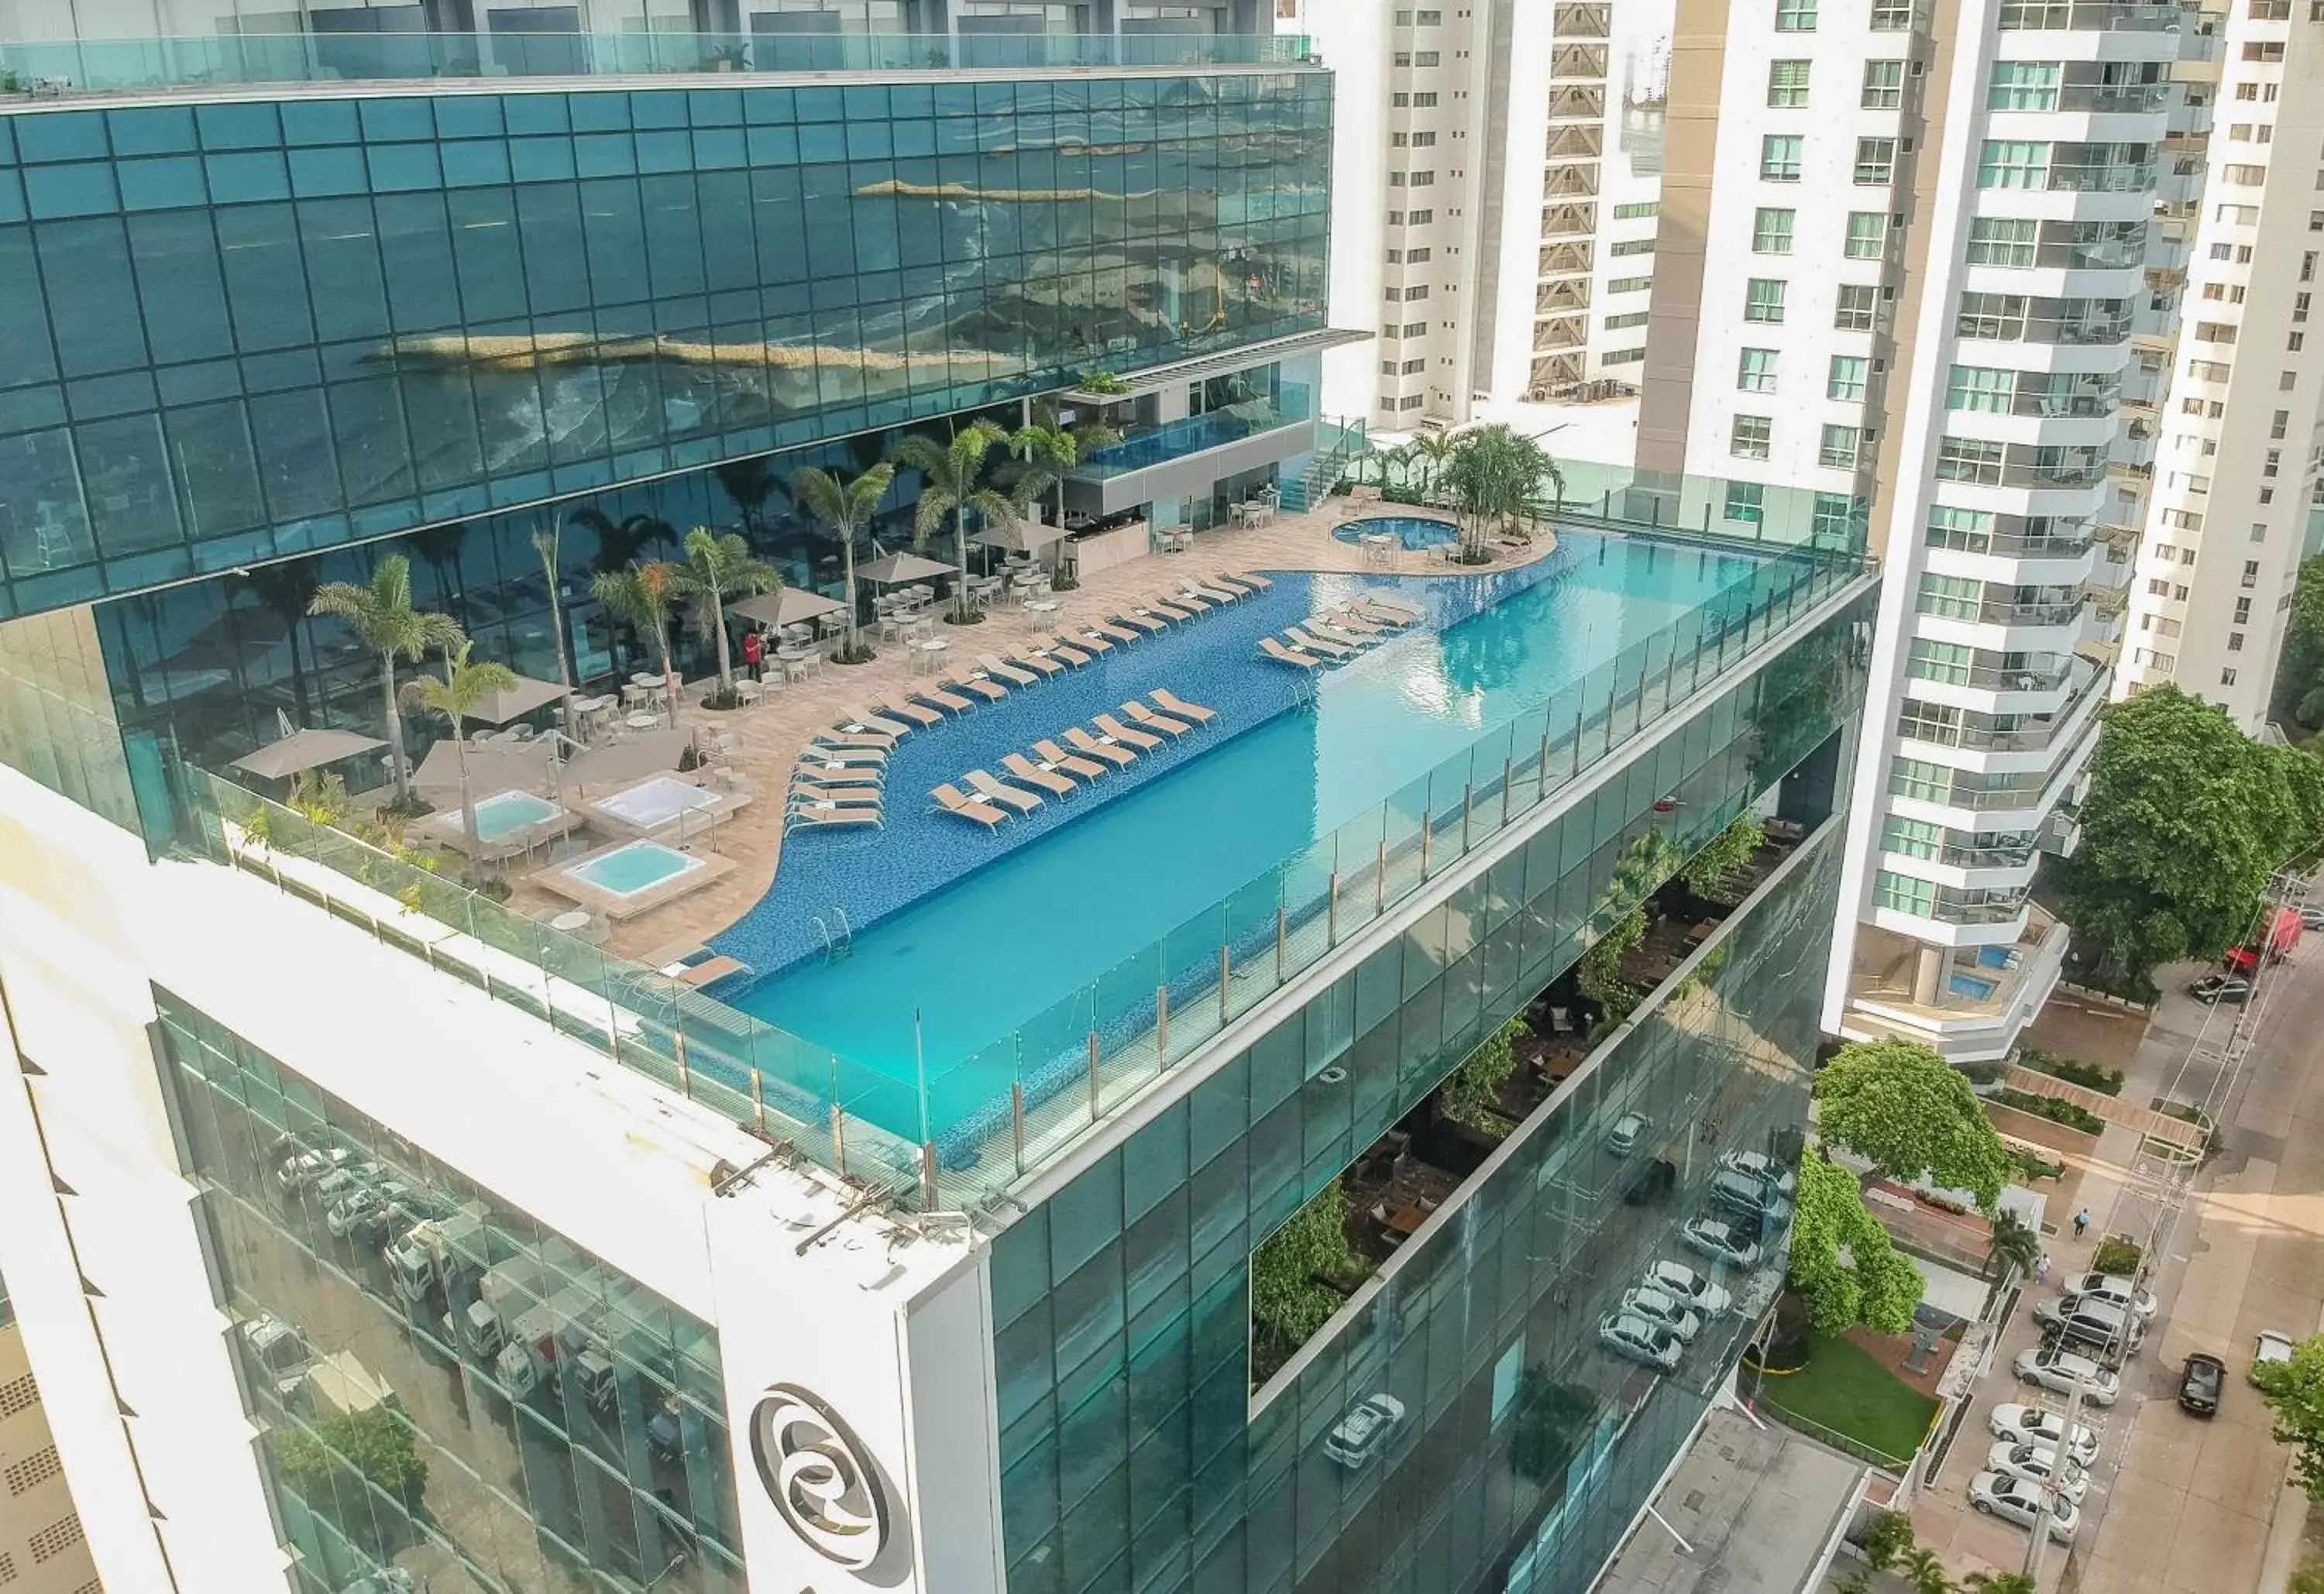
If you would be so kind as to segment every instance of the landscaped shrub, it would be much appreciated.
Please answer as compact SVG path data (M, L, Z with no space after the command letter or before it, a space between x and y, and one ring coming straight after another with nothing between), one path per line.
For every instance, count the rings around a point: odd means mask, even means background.
M2101 1134L2105 1127L2104 1120L2076 1104L2021 1091L2004 1089L1994 1098L2002 1104L2094 1136Z
M2135 1276L2143 1259L2142 1249L2133 1242L2116 1238L2107 1238L2100 1242L2093 1256L2092 1270L2103 1273Z
M2018 1061L2024 1067L2109 1095L2118 1095L2124 1080L2123 1070L2107 1068L2070 1058L2059 1056L2029 1047L2021 1051Z

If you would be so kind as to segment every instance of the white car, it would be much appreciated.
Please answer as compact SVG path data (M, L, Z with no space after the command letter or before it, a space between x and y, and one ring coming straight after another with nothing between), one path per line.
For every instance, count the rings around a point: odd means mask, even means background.
M347 1238L382 1208L404 1200L410 1194L410 1187L401 1182L390 1181L379 1184L364 1184L346 1193L330 1205L326 1214L327 1230L334 1238Z
M1681 1263L1659 1259L1649 1266L1642 1281L1645 1286L1677 1299L1709 1318L1727 1311L1732 1301L1729 1291Z
M2119 1379L2088 1357L2068 1351L2030 1348L2018 1353L2013 1364L2016 1377L2024 1383L2043 1387L2061 1396L2070 1396L2079 1384L2086 1401L2094 1406L2111 1407L2119 1396Z
M1743 1269L1757 1267L1762 1256L1761 1247L1726 1221L1716 1217L1703 1216L1689 1219L1680 1229L1683 1243L1712 1258Z
M1700 1331L1703 1322L1702 1315L1687 1304L1655 1288L1641 1286L1628 1291L1621 1299L1620 1308L1623 1313L1644 1317L1672 1330L1683 1343L1691 1343Z
M1776 1193L1789 1198L1796 1189L1796 1177L1792 1170L1762 1153L1738 1150L1723 1154L1718 1161L1722 1168L1754 1178L1774 1187Z
M2061 1414L2035 1404L2004 1404L1997 1406L1989 1416L1988 1428L1997 1438L2013 1442L2034 1442L2054 1448L2059 1445L2066 1427ZM2099 1449L2098 1436L2090 1428L2077 1424L2068 1449L2070 1459L2079 1466L2087 1468L2094 1463Z
M2042 1487L2027 1479L1987 1470L1978 1473L1968 1487L1971 1506L1979 1512L1998 1516L2030 1529L2044 1516ZM2072 1502L2061 1499L2049 1513L2048 1531L2053 1542L2070 1545L2079 1525L2079 1509Z
M1618 1156L1628 1156L1637 1148L1649 1123L1644 1115L1633 1112L1622 1115L1607 1130L1602 1142L1607 1152Z
M2005 1441L1992 1445L1987 1457L1987 1470L2026 1479L2038 1485L2054 1482L2060 1494L2078 1506L2083 1498L2089 1483L2081 1468L2067 1463L2061 1473L2056 1451L2048 1446L2027 1442L2015 1443Z
M2255 1386L2259 1380L2260 1368L2267 1364L2290 1362L2293 1358L2295 1342L2290 1336L2274 1331L2262 1331L2256 1338L2252 1366L2247 1376Z
M1600 1341L1617 1354L1665 1373L1675 1371L1684 1349L1680 1336L1671 1328L1634 1313L1618 1311L1600 1320Z
M275 1176L279 1188L286 1192L295 1191L348 1163L355 1155L346 1148L336 1147L327 1150L300 1152L285 1158L277 1167Z
M1393 1396L1375 1392L1350 1409L1324 1439L1323 1450L1331 1460L1345 1467L1359 1468L1373 1457L1393 1430L1405 1420L1406 1406Z
M2140 1320L2153 1319L2158 1305L2152 1293L2137 1286L2134 1280L2125 1276L2086 1272L2065 1277L2060 1284L2062 1296L2092 1301L2127 1309Z

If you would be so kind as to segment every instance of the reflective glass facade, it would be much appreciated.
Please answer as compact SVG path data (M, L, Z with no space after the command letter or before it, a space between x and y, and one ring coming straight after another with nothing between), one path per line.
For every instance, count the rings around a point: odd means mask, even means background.
M0 616L54 606L1058 388L1077 373L1132 368L1323 327L1331 83L1321 71L1231 71L642 91L485 92L29 111L0 117Z
M1618 862L1670 797L1697 843L1840 730L1862 693L1849 640L1869 602L1803 641L1355 968L994 1241L992 1285L1010 1594L1159 1589L1431 1594L1476 1588L1584 1587L1734 1361L1745 1319L1708 1329L1674 1378L1654 1379L1597 1349L1597 1319L1655 1258L1690 1258L1674 1236L1725 1149L1775 1149L1803 1123L1840 852L1830 834L1704 959L1704 978L1666 999L1592 1064L1554 1111L1531 1120L1436 1237L1399 1251L1366 1308L1309 1342L1310 1361L1251 1409L1248 1262L1254 1245L1428 1093L1471 1049L1574 961ZM1385 1391L1406 1414L1382 1448L1356 1467L1326 1457L1323 1442L1352 1404ZM1605 1128L1626 1111L1649 1118L1652 1145L1621 1160L1599 1153ZM1682 1169L1673 1186L1626 1205L1622 1192L1653 1159ZM1799 781L1818 816L1839 800L1829 771Z
M712 1330L376 1123L321 1092L168 992L157 991L161 1072L185 1160L198 1187L206 1236L281 1536L296 1556L295 1587L305 1594L414 1586L436 1594L600 1594L650 1586L678 1594L737 1594L743 1588L716 1341ZM362 1582L392 1566L412 1580Z

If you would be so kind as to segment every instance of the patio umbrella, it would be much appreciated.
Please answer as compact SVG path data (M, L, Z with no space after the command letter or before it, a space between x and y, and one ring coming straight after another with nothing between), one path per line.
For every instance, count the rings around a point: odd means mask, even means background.
M728 613L754 624L779 629L807 622L825 614L844 613L845 604L807 589L787 586L779 594L757 596L728 605Z
M908 552L899 552L872 560L858 567L858 578L879 585L890 585L946 576L954 573L952 567Z
M297 730L232 762L229 767L264 779L285 779L386 746L383 740L340 729Z
M542 783L551 761L552 740L545 737L529 742L470 745L466 760L472 791L484 795L505 789L534 790ZM457 793L461 770L456 748L447 738L435 742L410 779L415 788L424 792Z
M1049 525L1037 519L1024 519L988 524L971 539L983 545L1013 552L1030 553L1069 535L1065 527Z
M666 727L629 736L622 741L595 747L576 754L563 766L559 779L560 788L569 791L631 783L651 775L676 769L691 736L687 731Z
M465 717L480 723L501 725L567 696L568 689L558 683L519 676L512 687L487 696Z

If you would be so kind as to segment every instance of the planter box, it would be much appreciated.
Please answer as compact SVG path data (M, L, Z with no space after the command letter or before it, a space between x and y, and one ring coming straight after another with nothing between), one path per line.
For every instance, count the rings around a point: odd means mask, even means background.
M2098 1137L1993 1101L1983 1103L1989 1120L1998 1133L2014 1139L2055 1150L2087 1156L2095 1149Z

